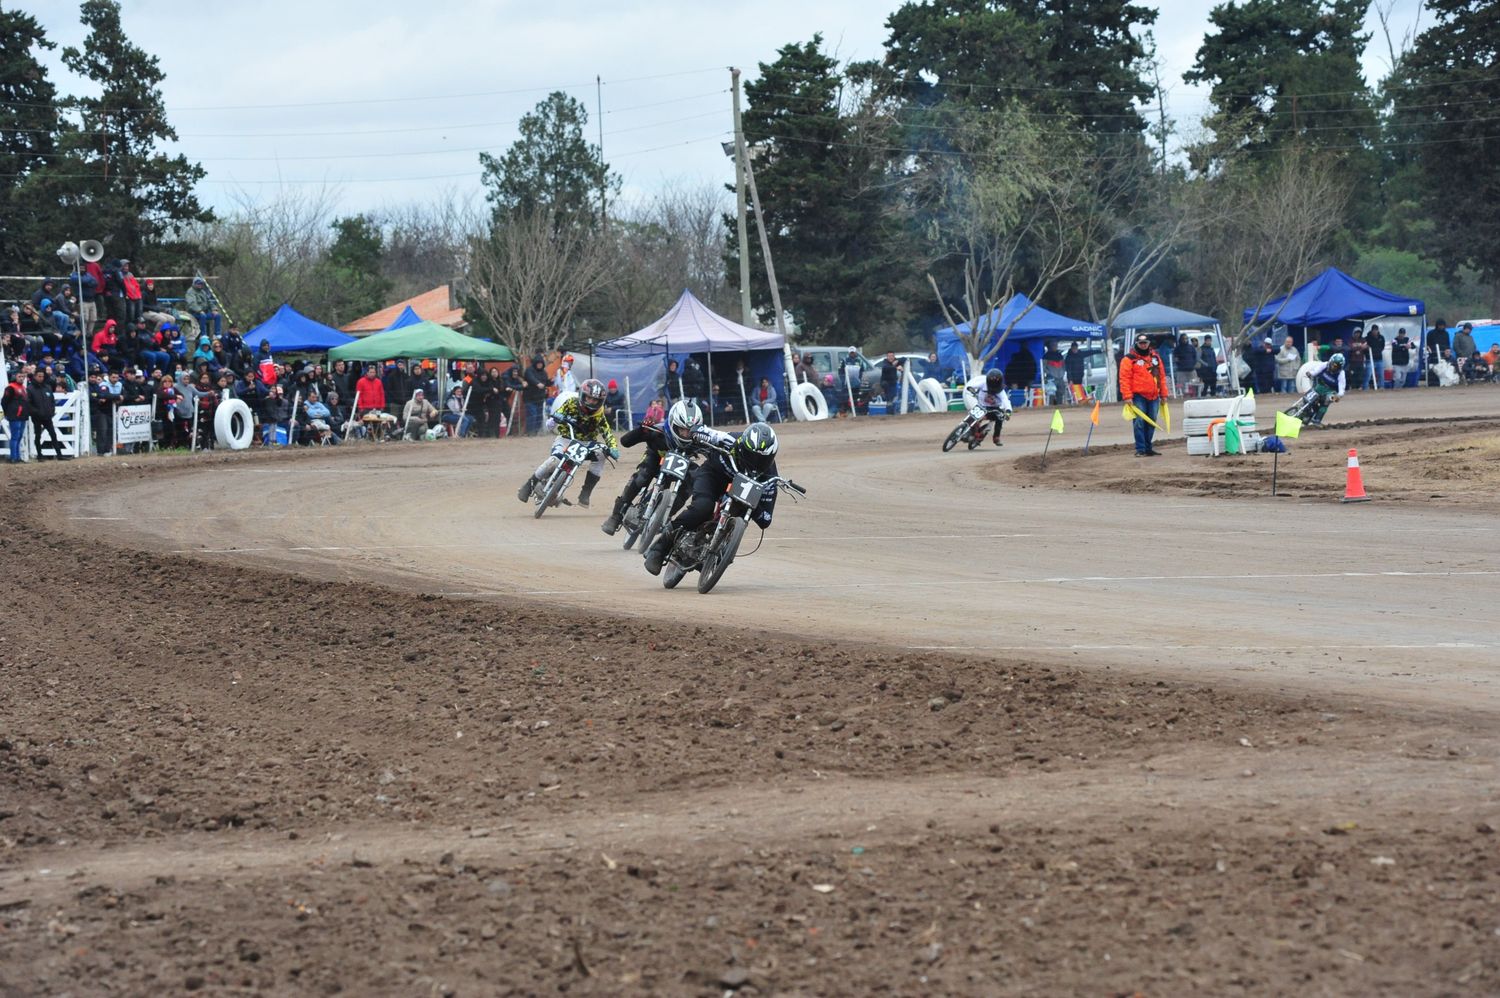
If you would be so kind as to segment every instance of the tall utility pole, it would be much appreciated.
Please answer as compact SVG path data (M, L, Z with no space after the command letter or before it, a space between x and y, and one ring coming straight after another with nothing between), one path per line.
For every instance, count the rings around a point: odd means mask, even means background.
M596 110L599 141L598 143L600 164L604 164L603 151L602 91L602 79L601 75L596 75ZM607 169L601 173L600 184L600 193L601 225L606 231L608 226L606 198L607 178Z
M747 153L741 117L740 88L740 70L731 67L733 103L733 121L736 153L735 158L737 202L737 226L740 290L742 310L742 324L748 326L755 325L751 303L750 284L750 269L748 241L746 191Z

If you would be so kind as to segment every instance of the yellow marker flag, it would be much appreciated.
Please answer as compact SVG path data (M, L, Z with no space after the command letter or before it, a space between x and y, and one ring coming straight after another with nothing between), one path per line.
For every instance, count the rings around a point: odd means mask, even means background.
M1091 422L1094 426L1099 426L1100 404L1097 400L1089 417Z
M1245 395L1246 402L1253 403L1255 398L1253 387L1246 390L1246 397Z
M1171 433L1171 428L1170 407L1169 403L1163 400L1161 412L1163 418L1162 425L1164 432Z
M1278 411L1275 415L1275 435L1284 438L1298 438L1303 424L1302 420Z
M1127 422L1131 422L1138 414L1134 407L1131 403L1127 402L1123 405L1122 414L1122 418Z
M1064 433L1064 423L1063 418L1059 409L1055 409L1053 417L1050 426L1050 430L1059 434Z

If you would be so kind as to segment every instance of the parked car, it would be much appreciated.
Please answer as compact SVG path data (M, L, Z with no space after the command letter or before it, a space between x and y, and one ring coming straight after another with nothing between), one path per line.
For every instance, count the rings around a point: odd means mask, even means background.
M793 352L809 358L818 374L820 380L827 375L833 374L837 383L842 384L842 372L849 347L825 346L793 346ZM860 352L855 351L861 367L861 384L867 390L880 382L878 364L871 361Z

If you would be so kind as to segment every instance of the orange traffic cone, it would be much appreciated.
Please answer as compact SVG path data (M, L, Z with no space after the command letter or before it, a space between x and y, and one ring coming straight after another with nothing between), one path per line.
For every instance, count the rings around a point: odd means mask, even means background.
M1341 501L1346 503L1371 501L1364 490L1358 457L1356 449L1350 449L1348 453L1348 461L1346 477L1346 492Z

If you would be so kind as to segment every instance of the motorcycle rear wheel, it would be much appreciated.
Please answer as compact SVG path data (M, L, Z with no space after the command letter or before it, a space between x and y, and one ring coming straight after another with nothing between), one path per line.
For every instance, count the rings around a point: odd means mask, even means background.
M983 431L975 433L972 429L970 435L967 441L967 448L971 451L979 447L984 442L984 435Z
M716 549L712 550L705 556L697 586L699 594L706 594L712 590L734 558L747 526L747 521L743 519L736 519L731 526L725 538Z

